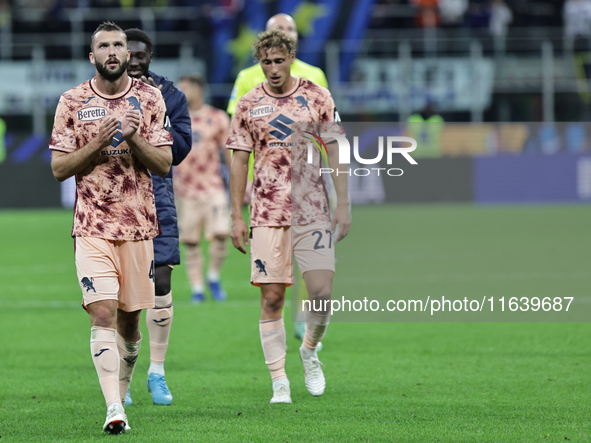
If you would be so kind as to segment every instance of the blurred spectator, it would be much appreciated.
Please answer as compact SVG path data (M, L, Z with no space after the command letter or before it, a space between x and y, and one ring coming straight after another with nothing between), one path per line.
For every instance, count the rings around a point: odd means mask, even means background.
M413 4L419 9L415 18L417 26L424 28L436 27L439 23L440 19L439 17L438 8L439 0L413 0Z
M463 21L465 12L467 11L468 5L468 0L439 0L439 9L441 20L442 25L447 26L452 26L461 25Z
M504 37L506 36L509 24L513 21L513 15L511 9L507 6L503 0L493 0L491 6L489 29L492 35L496 37Z
M565 32L566 36L572 39L579 37L589 37L591 34L591 0L567 0L564 6L564 14Z
M490 17L490 5L481 0L477 1L471 1L468 8L467 18L467 22L470 28L484 28L489 25Z
M12 21L11 4L10 0L0 0L0 29L6 28L10 25Z

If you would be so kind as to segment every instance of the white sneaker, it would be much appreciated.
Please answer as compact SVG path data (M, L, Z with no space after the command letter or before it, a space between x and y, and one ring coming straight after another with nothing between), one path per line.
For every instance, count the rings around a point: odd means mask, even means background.
M302 361L305 375L305 385L312 396L319 396L324 393L326 384L324 375L321 367L321 363L318 358L316 350L311 350L307 348L303 344L299 349L300 356Z
M105 423L103 427L103 431L112 434L121 434L126 431L127 423L127 418L123 407L121 403L115 402L116 403L111 403L108 407L106 419Z
M270 402L271 404L280 403L285 403L290 404L292 403L290 389L290 385L288 379L281 379L273 382L273 396Z

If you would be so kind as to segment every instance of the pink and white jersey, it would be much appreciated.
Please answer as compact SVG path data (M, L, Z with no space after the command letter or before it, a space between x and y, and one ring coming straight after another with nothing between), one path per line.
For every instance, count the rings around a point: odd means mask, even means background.
M184 198L206 198L221 192L225 192L225 187L221 175L220 148L224 148L228 135L229 119L226 113L209 105L204 105L200 110L190 112L192 131L192 149L182 163L174 168L174 190L176 196Z
M143 240L152 239L160 233L150 172L132 152L119 129L111 145L101 150L86 168L76 175L77 189L72 236L93 237L114 240ZM98 92L92 79L64 93L58 104L49 149L70 153L82 148L97 137L100 125L105 117L114 116L121 122L126 112L134 107L143 113L138 134L152 146L171 146L174 138L165 125L169 127L165 104L160 91L138 80L129 78L129 86L125 91L115 96L108 96Z
M270 93L263 83L257 86L239 100L231 125L227 148L235 150L254 151L254 174L251 204L250 226L300 226L330 220L328 200L324 182L318 174L318 168L292 168L292 147L296 147L293 135L292 123L317 122L334 122L335 110L334 102L328 90L305 79L296 79L295 87L281 96ZM306 192L292 199L292 185L294 183L306 183ZM292 177L292 170L299 174L307 171L305 176Z

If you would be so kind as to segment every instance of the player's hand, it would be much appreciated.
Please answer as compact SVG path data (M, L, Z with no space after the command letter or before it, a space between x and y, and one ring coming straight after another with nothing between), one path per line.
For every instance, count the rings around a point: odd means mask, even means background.
M163 85L161 85L157 86L154 81L151 77L147 78L145 77L147 76L141 76L141 81L153 87L155 87L160 90L162 90Z
M337 226L338 224L338 234L335 243L337 243L345 237L347 236L350 230L351 223L351 219L348 206L338 206L333 215L332 221L332 225L331 229L334 235Z
M139 127L141 120L141 112L136 109L129 109L125 115L122 121L122 129L123 137L127 140L133 137Z
M232 219L231 239L234 247L244 254L247 252L245 246L248 246L248 229L246 224L244 220L240 217L239 219Z
M99 132L97 137L100 149L104 148L111 145L113 139L117 132L119 127L119 123L115 117L110 116L105 118L101 124L99 128Z

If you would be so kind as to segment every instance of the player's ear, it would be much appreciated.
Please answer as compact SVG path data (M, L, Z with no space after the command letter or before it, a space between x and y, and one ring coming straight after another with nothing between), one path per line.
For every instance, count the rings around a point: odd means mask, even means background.
M131 61L130 60L130 56L131 52L128 48L127 53L127 62Z
M89 55L89 59L91 63L91 64L95 65L96 64L93 52L90 52Z
M295 50L294 53L293 51L291 55L290 53L290 64L292 64L294 62L295 58Z

